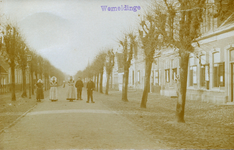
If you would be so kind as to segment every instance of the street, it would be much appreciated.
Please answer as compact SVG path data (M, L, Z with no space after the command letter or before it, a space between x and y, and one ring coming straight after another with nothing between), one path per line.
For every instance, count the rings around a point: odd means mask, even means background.
M102 104L101 100L95 98L95 95L100 93L94 92L94 99L96 103L86 103L86 90L83 90L83 100L77 100L70 102L66 100L66 88L58 88L58 102L51 102L48 97L47 97L30 112L13 126L0 135L1 140L0 149L75 149L102 149L111 149L115 148L128 149L132 148L137 149L167 148L166 146L154 140L141 129L129 121L129 120Z

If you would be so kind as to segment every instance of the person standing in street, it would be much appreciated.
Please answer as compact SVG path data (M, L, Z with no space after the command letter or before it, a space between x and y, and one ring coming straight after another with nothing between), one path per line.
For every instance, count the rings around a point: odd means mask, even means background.
M39 79L36 85L37 87L37 91L36 96L37 102L41 102L41 99L44 99L43 84L41 79Z
M54 75L51 79L50 86L50 100L53 101L57 101L58 100L57 93L57 79Z
M83 100L82 97L82 89L84 85L83 86L83 81L82 83L80 76L76 82L75 86L77 89L77 100Z
M93 100L93 91L95 87L95 85L91 78L90 78L88 82L87 83L87 87L86 85L87 91L87 99L86 103L89 103L89 99L91 98L91 102L94 103L95 103Z
M72 76L70 76L70 78L68 82L68 87L67 96L67 100L69 100L71 102L76 99L75 86L74 87L75 84Z
M65 83L67 82L63 81L63 88L65 88Z

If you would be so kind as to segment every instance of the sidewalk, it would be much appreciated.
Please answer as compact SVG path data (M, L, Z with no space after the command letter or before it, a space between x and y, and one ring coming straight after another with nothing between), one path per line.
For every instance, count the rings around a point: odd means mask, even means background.
M58 92L59 96L58 102L52 102L47 98L37 105L34 110L29 113L15 125L7 130L6 132L0 135L2 149L75 149L131 149L129 148L137 149L141 149L145 148L149 149L168 148L165 144L158 140L154 139L140 128L124 117L119 113L110 109L102 103L102 99L107 100L105 95L94 92L94 98L97 103L86 103L86 90L83 90L83 100L75 100L73 103L66 100L66 89L60 88Z
M28 110L37 104L35 97L35 93L34 96L33 94L30 100L28 97L24 98L21 97L22 91L18 91L17 93L16 91L16 101L12 101L11 98L11 93L1 94L0 97L0 131L11 124L13 122L20 116L26 112ZM45 96L48 96L49 90L48 90L44 92ZM28 90L27 92L27 97L28 95Z
M184 148L190 148L194 149L197 148L202 149L200 148L230 149L234 148L234 105L228 105L222 106L220 105L216 105L199 101L186 101L185 114L185 124L175 122L176 99L163 96L159 95L155 93L149 93L146 109L141 109L140 106L142 96L142 92L129 92L128 94L129 102L121 102L121 92L111 91L109 96L103 95L102 102L108 107L121 114L134 123L153 136L155 139L159 139L165 142L170 147L179 149Z

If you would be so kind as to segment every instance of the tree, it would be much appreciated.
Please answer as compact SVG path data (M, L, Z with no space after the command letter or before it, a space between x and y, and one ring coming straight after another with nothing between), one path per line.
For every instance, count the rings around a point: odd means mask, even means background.
M160 54L160 50L162 45L162 40L163 33L160 31L163 30L165 23L165 19L163 14L157 14L157 16L153 16L153 15L148 14L145 16L145 20L142 20L140 24L141 25L141 29L139 29L139 34L144 52L145 60L145 76L144 89L141 103L140 107L142 108L146 108L146 106L148 95L150 88L150 76L151 72L152 64L154 60L155 52L157 49L157 55Z
M186 96L187 82L187 73L189 57L189 54L193 52L194 48L192 45L200 35L200 26L202 21L203 11L206 5L206 0L175 0L173 1L163 0L163 9L159 9L155 6L155 16L162 14L168 15L163 17L167 19L165 27L167 28L162 30L166 42L178 52L180 59L180 77L178 85L178 96L176 108L176 114L177 122L184 122L184 113ZM158 22L163 18L159 17L156 22Z
M11 68L11 88L12 98L11 96L12 101L14 101L16 100L15 91L15 73L16 59L17 55L16 48L15 42L16 44L16 28L13 26L9 24L7 24L6 29L6 34L4 36L5 50L6 50L8 62Z
M32 91L31 90L32 93L30 94L34 95L34 86L35 88L34 83L34 72L36 76L36 82L37 80L38 63L38 58L37 60L38 56L38 53L37 55L35 51L31 51L29 52L32 57L32 59L30 63L30 77L31 81Z
M108 95L109 86L109 82L110 76L112 72L114 65L114 58L115 56L113 52L113 49L109 50L107 52L106 58L107 56L107 62L105 64L107 76L106 89L105 94Z
M22 88L23 90L21 97L27 97L26 86L26 77L27 61L27 51L29 51L23 39L21 38L23 37L18 36L17 43L17 49L18 53L17 57L17 61L19 65L22 70L23 84Z
M128 88L129 73L129 69L131 65L131 62L133 57L133 53L136 52L137 48L136 36L132 33L131 33L126 36L125 37L123 41L120 41L121 46L122 44L123 50L123 57L124 55L123 61L124 73L123 77L122 92L122 100L127 102L128 100L127 96ZM130 38L130 44L129 42L130 47L128 50L128 38Z
M50 78L49 80L50 72L50 66L51 66L50 62L46 59L44 59L44 70L45 84L45 90L49 89L49 82Z
M103 79L103 75L104 69L106 58L106 53L102 51L97 55L97 61L96 59L95 67L97 68L100 80L99 81L99 92L102 93L103 93L103 85L102 87Z

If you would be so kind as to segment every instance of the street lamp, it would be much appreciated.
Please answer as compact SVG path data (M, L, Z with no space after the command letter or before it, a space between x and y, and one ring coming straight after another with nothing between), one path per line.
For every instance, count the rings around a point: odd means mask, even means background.
M29 68L29 99L31 99L31 64L32 56L31 55L27 55L27 61L29 65L28 64Z

